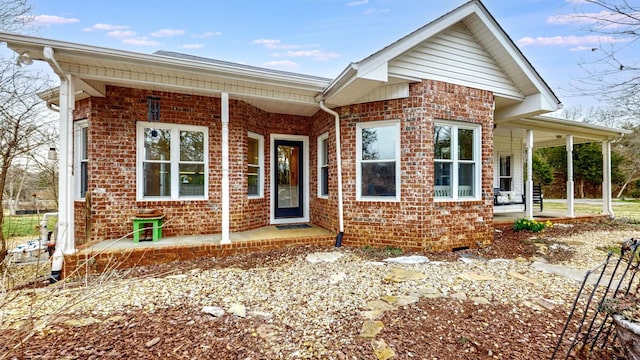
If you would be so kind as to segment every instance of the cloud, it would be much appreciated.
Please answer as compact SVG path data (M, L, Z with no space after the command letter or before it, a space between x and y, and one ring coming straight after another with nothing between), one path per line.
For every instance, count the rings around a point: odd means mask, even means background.
M180 29L162 29L151 33L151 36L156 37L169 37L183 35L185 34L185 31Z
M180 47L184 49L196 49L203 48L204 46L204 44L195 43L193 44L185 44L181 46Z
M140 46L159 46L160 44L159 42L151 40L149 40L145 38L128 38L130 39L125 39L124 38L123 43L131 45Z
M364 5L368 3L368 0L355 0L357 1L352 1L347 3L346 5L349 6L357 6Z
M98 23L88 28L85 28L84 31L111 31L128 29L129 27L130 26L120 25L116 25L108 24Z
M220 36L223 34L220 32L204 32L206 33L199 34L195 34L191 35L192 37L197 38L210 38L216 36Z
M285 54L280 56L297 57L306 57L313 58L316 60L323 61L332 59L340 57L340 54L333 52L327 52L320 50L302 50L298 51L287 51Z
M314 44L305 45L291 44L283 44L280 40L274 39L258 39L251 42L254 44L263 45L266 49L285 50L296 49L312 47L318 46Z
M377 14L381 14L390 12L390 9L384 8L370 8L365 11L364 14L369 15Z
M76 23L81 20L74 18L68 18L52 15L38 15L36 16L18 16L17 19L23 22L26 22L35 25L44 26L59 25L63 24Z
M295 62L288 60L284 60L280 61L272 61L264 63L263 66L271 68L287 69L291 70L296 69L298 68L298 64Z
M628 42L632 40L630 39L609 37L610 36L587 35L589 36L565 36L543 37L538 37L534 38L530 37L526 37L519 39L516 43L520 46L585 46L594 45L606 43Z
M630 18L635 18L640 17L640 12L624 14L614 13L604 10L597 13L567 14L555 15L547 18L547 23L558 25L569 25L573 24L582 26L589 25L598 25L602 27L612 28L626 26L630 26Z
M111 31L106 34L108 37L119 38L130 38L136 36L136 32L128 30L124 31L120 30L113 30L115 31Z

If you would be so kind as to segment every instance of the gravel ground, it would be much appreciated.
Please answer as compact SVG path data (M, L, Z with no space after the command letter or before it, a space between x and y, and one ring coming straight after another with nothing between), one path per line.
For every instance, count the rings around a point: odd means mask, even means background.
M379 261L392 256L391 251L348 248L335 249L304 247L235 256L223 259L205 259L139 268L126 272L115 272L77 282L5 293L0 314L0 349L0 358L158 358L276 359L281 358L386 359L392 355L400 359L549 358L579 285L576 281L530 268L531 261L543 259L583 269L595 267L605 259L606 252L598 248L613 246L628 238L640 236L637 226L605 223L575 227L555 227L540 237L527 232L497 231L494 246L457 253L426 254L432 261L422 264L393 264ZM387 277L399 269L423 276L419 279L399 281ZM334 262L309 262L307 256L321 252L338 256ZM207 306L225 314L213 316L202 311ZM23 347L9 348L26 337ZM371 334L365 331L370 324L377 329ZM559 250L551 244L567 245ZM473 260L461 262L460 255Z

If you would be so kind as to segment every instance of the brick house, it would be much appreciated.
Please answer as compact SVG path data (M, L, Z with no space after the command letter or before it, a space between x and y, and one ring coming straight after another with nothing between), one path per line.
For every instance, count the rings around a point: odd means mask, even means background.
M273 70L162 51L148 55L12 34L0 34L0 39L22 57L46 61L61 78L60 88L43 96L53 108L59 109L61 122L59 238L58 253L71 254L84 239L98 240L118 238L131 231L131 217L141 209L161 209L166 216L164 236L222 233L221 245L230 243L229 234L278 224L311 223L333 232L339 240L352 245L397 246L407 249L447 250L473 246L493 240L494 188L521 193L532 187L532 178L524 178L524 163L531 164L531 151L537 146L568 145L588 141L602 141L605 154L609 155L609 139L619 133L615 130L542 116L559 108L560 101L479 0L472 0L359 62L350 64L335 80ZM90 194L90 222L86 218L87 194ZM530 197L526 215L532 217ZM567 184L572 200L572 183Z

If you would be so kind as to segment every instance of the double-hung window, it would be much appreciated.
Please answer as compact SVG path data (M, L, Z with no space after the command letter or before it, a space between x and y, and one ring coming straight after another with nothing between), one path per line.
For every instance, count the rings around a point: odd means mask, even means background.
M248 186L247 191L248 198L258 198L263 197L264 159L264 136L250 132L248 134L248 150L247 167L248 165L247 174L247 182Z
M472 124L438 121L434 127L434 187L436 200L479 199L481 182L481 147L480 126Z
M357 153L356 182L357 200L372 201L400 201L400 121L380 121L374 122L358 123L356 127L356 149Z
M329 153L328 136L328 132L326 132L318 137L318 197L328 198L329 192L329 174L328 159Z
M76 177L76 198L81 199L85 198L88 187L88 121L86 120L74 122L74 167L79 171Z
M139 199L169 200L182 199L206 199L208 184L208 166L206 161L208 152L208 131L207 127L151 122L138 122L137 129L138 151L137 179Z

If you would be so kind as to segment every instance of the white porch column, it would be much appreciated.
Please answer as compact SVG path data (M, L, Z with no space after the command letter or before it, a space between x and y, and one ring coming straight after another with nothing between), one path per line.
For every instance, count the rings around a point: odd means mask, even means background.
M221 132L221 143L222 157L221 161L222 165L222 209L222 233L221 244L231 244L229 231L230 225L230 197L229 174L229 94L224 91L221 95L221 123L222 127Z
M532 196L533 190L533 170L532 166L533 152L533 130L527 130L526 135L527 159L527 178L525 184L525 190L526 196L525 200L526 208L526 219L533 219L533 200Z
M567 208L567 217L575 217L574 206L574 187L573 164L573 135L568 135L566 139L567 165L567 182L566 186Z
M615 215L612 207L611 180L611 145L610 141L603 141L602 144L603 166L602 198L603 204L603 213L608 214L612 219Z

